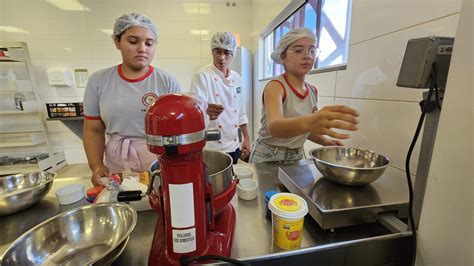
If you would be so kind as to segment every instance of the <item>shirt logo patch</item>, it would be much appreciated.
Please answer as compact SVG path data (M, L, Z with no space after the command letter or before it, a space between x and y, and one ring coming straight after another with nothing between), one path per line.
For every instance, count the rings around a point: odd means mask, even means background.
M236 93L241 93L241 87L237 87L236 89Z
M159 96L154 93L146 93L142 98L142 103L147 107L151 106L157 99L158 97Z

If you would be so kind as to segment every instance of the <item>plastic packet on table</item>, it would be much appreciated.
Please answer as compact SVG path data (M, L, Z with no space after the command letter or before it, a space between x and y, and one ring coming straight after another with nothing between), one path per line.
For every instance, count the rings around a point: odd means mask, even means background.
M127 180L125 179L131 180L142 183L143 184L148 185L149 181L149 173L148 171L136 172L127 171L124 171L123 170L122 175L123 180Z
M145 195L140 201L133 201L129 202L130 205L135 208L136 211L143 211L150 210L151 208L148 197L149 196L144 194L147 192L148 187L144 184L143 183L128 179L124 179L122 183L121 187L124 191L131 190L138 190L142 191L142 194Z
M147 190L147 186L139 182L132 179L124 178L121 184L118 184L115 180L107 178L102 179L98 182L106 186L99 194L94 202L94 203L109 202L118 202L117 197L119 192L122 191L134 190L138 190L142 191L142 194L145 194ZM148 196L144 196L140 201L132 201L128 203L137 211L144 211L152 209L149 203Z
M103 177L99 180L99 184L103 185L105 187L99 194L94 201L94 203L111 202L118 202L117 197L118 193L123 190L120 185L116 180L112 178Z

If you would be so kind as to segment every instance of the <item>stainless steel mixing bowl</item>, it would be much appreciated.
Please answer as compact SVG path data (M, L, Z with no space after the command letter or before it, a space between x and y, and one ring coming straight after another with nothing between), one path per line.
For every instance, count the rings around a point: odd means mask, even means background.
M346 185L355 186L368 184L374 181L380 177L391 163L390 159L386 156L373 151L347 147L335 146L328 146L311 150L310 155L314 160L316 166L322 174L326 178L337 183Z
M231 156L226 153L214 150L203 150L203 158L207 166L207 170L213 189L213 195L217 195L225 191L231 185L233 178L233 161ZM151 173L155 170L159 169L159 161L154 161L150 168Z
M203 153L204 160L207 166L208 173L213 189L213 194L217 195L227 190L227 188L231 185L233 178L233 161L231 156L226 153L218 151L212 150L204 150Z
M47 194L51 187L54 179L56 177L56 173L44 172L33 172L30 173L11 175L0 177L0 216L8 215L22 210L27 208L43 199L43 197Z
M92 264L101 265L109 264L118 257L123 250L131 233L137 223L137 213L131 206L121 203L103 203L82 206L62 213L45 221L29 230L12 243L2 257L1 265L88 265Z

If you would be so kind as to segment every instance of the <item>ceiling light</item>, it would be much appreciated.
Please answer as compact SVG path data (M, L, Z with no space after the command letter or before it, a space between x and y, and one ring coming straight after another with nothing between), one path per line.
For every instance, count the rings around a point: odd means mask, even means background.
M22 29L20 28L8 26L4 26L0 25L0 31L2 31L10 33L19 33L28 34L31 32Z
M47 0L45 1L59 9L63 10L72 11L90 11L90 9L83 5L77 0Z
M191 34L194 35L209 35L209 30L201 30L193 29L192 31L191 29Z

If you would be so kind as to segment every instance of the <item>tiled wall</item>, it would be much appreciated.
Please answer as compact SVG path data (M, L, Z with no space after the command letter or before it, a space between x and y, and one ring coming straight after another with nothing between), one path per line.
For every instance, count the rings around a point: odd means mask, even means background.
M436 1L436 4L429 0L400 1L381 0L353 1L349 54L347 69L333 72L309 75L307 81L318 86L320 108L332 104L345 104L358 110L360 114L360 120L359 131L352 133L352 139L343 141L345 145L369 149L388 155L392 160L395 167L404 169L404 162L408 148L415 130L420 113L418 103L421 99L421 90L399 88L395 85L407 41L411 39L433 35L448 36L455 36L459 15L461 1ZM254 120L259 122L262 105L260 100L263 88L267 81L258 81L254 93ZM416 169L420 140L412 156L411 169ZM307 152L318 145L307 142L304 148ZM258 130L260 126L256 125L254 130ZM253 39L254 46L258 40ZM265 25L260 27L260 32Z
M53 87L48 85L46 71L49 67L65 66L71 69L86 68L90 73L121 62L121 58L111 39L110 34L115 19L125 13L134 12L146 14L157 24L160 36L153 65L168 71L178 79L184 88L188 88L193 74L202 66L211 62L211 55L209 47L209 41L212 34L217 31L232 31L240 34L242 46L250 45L250 0L233 0L236 6L226 7L226 1L202 0L189 0L185 1L167 0L78 0L88 11L67 11L59 9L45 0L0 0L0 25L19 28L27 32L17 33L0 31L0 40L25 41L28 45L44 102L73 102L82 101L84 88L70 87ZM64 150L69 164L86 162L81 139L68 130L61 122L47 121L54 150ZM192 30L202 34L191 34Z

